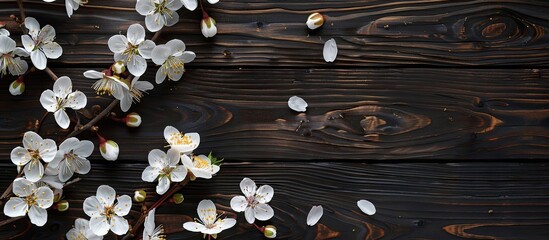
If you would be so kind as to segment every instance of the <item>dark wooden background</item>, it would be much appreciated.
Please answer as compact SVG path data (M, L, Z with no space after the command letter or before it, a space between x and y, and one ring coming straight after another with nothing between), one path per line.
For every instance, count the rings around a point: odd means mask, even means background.
M238 184L243 177L250 177L260 184L271 184L276 192L272 202L276 215L269 223L277 225L280 239L549 239L549 165L545 160L549 155L549 1L471 1L321 0L315 1L223 0L215 5L204 4L218 23L218 36L205 40L199 29L199 11L180 10L181 22L164 31L158 42L163 43L174 38L182 39L197 56L180 82L158 85L132 110L142 115L144 125L134 130L106 120L98 125L104 135L117 141L122 149L117 162L104 161L97 150L91 157L92 171L80 182L67 188L65 192L72 208L66 212L51 212L47 226L36 228L25 219L0 229L0 239L61 239L77 217L86 217L81 208L84 199L94 194L98 185L109 184L120 194L132 194L135 189L144 188L150 192L148 201L155 201L154 184L141 182L140 176L147 163L147 151L165 146L162 131L167 124L185 131L198 131L203 140L197 152L204 153L211 151L227 160L214 180L197 180L183 189L186 200L182 205L163 206L157 210L157 223L165 224L169 239L201 239L201 235L184 231L181 224L193 218L199 199L212 198L219 208L231 212L228 201L240 192ZM105 68L113 61L106 43L110 36L127 30L128 25L145 20L134 10L135 0L92 0L68 19L62 2L49 3L25 0L26 14L54 26L64 53L61 59L49 61L49 65L57 74L71 77L76 88L92 97L91 80L82 77L84 70ZM8 94L9 79L0 80L0 184L4 190L17 172L9 159L10 150L21 144L22 135L44 112L38 100L43 89L51 88L52 82L44 72L29 75L26 92L17 98ZM239 225L219 235L221 239L262 239L262 235L246 223L242 214L238 214ZM334 37L339 45L338 60L327 65L322 58L323 42ZM324 206L325 214L316 227L306 227L306 216L312 204ZM326 16L326 25L316 31L308 31L305 24L308 14L318 11ZM287 107L288 97L299 95L309 102L307 114L298 114ZM9 21L9 15L19 13L15 1L0 0L0 21ZM58 140L68 132L59 130L50 115L42 134ZM373 216L364 215L355 205L358 199L369 199L379 211ZM106 105L110 99L93 96L88 105ZM153 81L156 68L151 64L143 79ZM136 206L129 219L137 218L140 210ZM97 141L91 134L82 134L81 138ZM14 27L11 34L20 35Z

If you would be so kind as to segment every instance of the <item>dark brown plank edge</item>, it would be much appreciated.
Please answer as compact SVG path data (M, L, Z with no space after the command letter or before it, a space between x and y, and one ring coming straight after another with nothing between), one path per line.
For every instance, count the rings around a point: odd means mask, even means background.
M207 67L250 66L270 67L275 66L298 67L323 66L384 66L407 65L471 66L486 65L548 66L549 60L549 4L545 1L526 1L514 0L499 2L456 1L378 1L316 1L312 3L308 1L279 2L257 1L246 2L234 1L223 1L215 5L206 5L212 16L218 20L219 35L212 39L204 39L199 30L199 11L180 10L181 23L168 29L159 42L163 43L173 38L180 38L186 42L189 50L195 51L198 57L193 66ZM80 8L71 19L67 18L63 5L35 1L25 1L28 16L36 17L43 24L49 23L55 27L58 34L57 41L64 46L64 54L59 60L52 60L51 64L59 66L100 64L112 62L112 55L106 45L109 36L125 31L130 24L144 21L144 17L134 11L134 0L112 1L93 1L89 6ZM327 65L322 58L323 43L333 37L340 47L337 62ZM304 23L308 15L316 10L326 15L327 24L317 31L308 31ZM0 21L7 21L10 14L17 14L18 10L14 1L2 1L0 5Z
M549 77L545 69L352 69L345 70L299 69L263 70L237 69L214 70L194 69L188 71L180 82L171 82L158 86L135 107L130 110L141 114L144 122L141 128L133 129L107 121L100 124L102 133L116 140L122 148L121 158L142 161L151 148L164 148L165 142L162 133L165 125L173 125L186 132L197 131L202 135L203 142L198 150L204 152L214 151L227 159L292 161L297 160L357 160L372 159L433 158L485 159L544 158L549 157L549 111ZM44 111L38 101L41 92L53 85L42 72L31 75L25 96L14 97L6 94L0 95L0 124L2 131L0 138L0 157L8 159L10 150L20 144L22 134ZM80 75L87 69L53 69L60 75L72 77L76 89L84 91L90 98L89 108L94 104L107 105L106 97L95 97L90 87L93 82ZM308 100L309 107L305 115L294 112L287 107L288 97L298 95ZM42 132L56 139L55 134L64 135L49 116ZM153 81L156 68L151 68L142 79ZM9 81L0 81L0 89L7 89Z
M259 185L270 184L275 188L275 196L271 204L277 213L271 222L279 228L279 239L317 239L317 227L306 227L306 216L311 206L320 204L324 206L324 216L320 221L326 228L321 236L335 235L339 239L523 239L546 239L549 235L549 166L545 163L461 163L439 164L426 163L418 164L298 163L271 162L267 163L240 163L226 162L220 173L211 180L199 180L192 182L182 191L186 199L182 205L165 205L158 209L157 223L165 225L170 239L201 239L201 235L183 231L182 223L195 217L197 203L202 199L213 199L219 209L227 211L229 216L235 216L228 205L233 196L240 194L239 183L243 177L252 177ZM61 213L52 211L47 226L40 228L33 227L22 239L57 239L68 230L76 217L86 217L81 208L84 198L95 194L97 186L107 183L115 188L118 194L132 194L135 189L143 189L153 193L155 185L140 181L141 172L147 165L138 163L124 164L118 162L110 163L94 157L91 173L84 176L84 180L66 189L67 198L71 205L70 211ZM221 235L222 239L261 239L259 232L245 223L243 215L237 214L239 225ZM29 227L28 220L22 220L0 230L0 238L11 236ZM14 166L3 162L0 166L0 186L6 186L15 175ZM372 216L362 214L355 204L358 199L368 199L376 205L378 212ZM138 207L133 208L131 220L137 216ZM154 201L156 194L151 194L147 201Z

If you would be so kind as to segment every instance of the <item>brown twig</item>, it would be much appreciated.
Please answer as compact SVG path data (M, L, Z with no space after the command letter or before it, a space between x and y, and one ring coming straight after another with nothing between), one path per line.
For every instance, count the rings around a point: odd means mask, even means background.
M24 21L26 17L23 5L23 0L17 0L17 3L19 8L21 20L21 21L25 22Z
M50 112L46 111L41 118L38 123L38 126L36 128L36 133L39 133L44 121L45 121L45 119L49 113Z
M118 100L113 100L106 108L86 124L73 131L65 137L68 138L73 137L90 128L95 125L98 121L107 116L110 112L120 101Z
M46 67L44 71L48 74L53 81L55 81L59 78L58 77L49 67Z

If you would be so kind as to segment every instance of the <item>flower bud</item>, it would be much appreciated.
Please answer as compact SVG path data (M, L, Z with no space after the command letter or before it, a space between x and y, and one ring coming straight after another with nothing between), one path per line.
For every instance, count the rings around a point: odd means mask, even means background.
M114 141L110 140L106 140L106 141L103 139L105 141L101 142L100 140L100 152L103 158L110 161L116 161L118 157L119 153L119 148L118 144Z
M215 36L217 32L216 22L215 19L214 19L210 17L205 17L207 18L202 19L201 24L201 30L203 35L207 38Z
M142 120L139 114L132 112L133 113L129 113L124 119L124 121L128 127L139 127L142 121Z
M263 232L265 237L268 238L276 238L277 232L277 230L275 226L273 225L268 225L264 227L264 232Z
M322 26L324 23L324 16L319 13L314 13L310 15L309 16L306 23L309 29L313 30L318 28Z
M124 73L126 70L125 64L121 61L117 61L116 63L111 66L111 70L112 70L114 74L118 75Z
M63 189L61 189L53 188L53 192L54 196L53 202L55 203L60 201L62 197L63 193Z
M63 212L68 210L69 208L69 202L66 200L62 200L60 201L56 204L57 208L58 211Z
M179 193L177 193L173 195L172 198L173 202L176 204L180 204L184 201L184 197L183 194Z
M25 90L25 85L24 81L21 80L21 78L18 79L12 82L9 86L9 92L14 96L21 95Z
M145 201L147 193L143 190L136 190L134 193L134 200L137 202L141 202Z

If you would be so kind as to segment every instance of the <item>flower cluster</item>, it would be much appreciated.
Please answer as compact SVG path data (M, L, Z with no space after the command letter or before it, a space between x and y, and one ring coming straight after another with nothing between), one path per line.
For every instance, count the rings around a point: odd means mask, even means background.
M62 189L67 181L73 177L74 173L85 174L89 172L91 167L90 162L86 158L90 156L93 150L94 146L92 142L85 140L81 141L76 138L68 138L59 145L59 150L54 140L48 139L44 139L35 132L29 131L24 134L23 139L23 147L20 146L13 149L10 155L11 161L18 167L21 177L16 178L13 183L13 194L16 196L9 199L4 207L4 214L11 217L16 217L28 215L32 223L38 226L43 226L47 220L47 209L62 198Z

